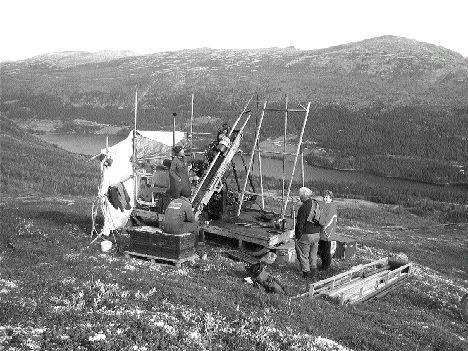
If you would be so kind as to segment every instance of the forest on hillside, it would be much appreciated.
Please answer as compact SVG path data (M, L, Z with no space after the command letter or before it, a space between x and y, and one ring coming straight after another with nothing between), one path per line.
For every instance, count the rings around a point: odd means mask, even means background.
M315 121L311 121L305 135L307 140L316 141L321 147L336 151L337 157L330 160L309 155L307 159L309 163L326 167L344 169L356 169L379 175L405 178L434 183L457 183L468 184L468 109L436 110L419 107L402 107L389 110L369 109L357 112L338 107L328 107L313 114Z
M99 177L99 164L95 162L87 162L84 158L53 146L40 140L26 132L22 131L13 123L0 115L1 171L1 194L56 194L79 195L91 195L97 192Z
M375 103L368 107L358 110L334 104L326 105L312 104L304 140L328 151L326 157L309 154L306 159L310 164L324 167L342 169L354 169L379 175L404 178L433 183L453 183L468 184L468 106L456 108L432 107L419 105L390 107ZM112 100L98 104L91 96L85 97L81 94L71 96L66 104L58 96L25 94L5 96L0 105L0 109L9 119L57 119L67 122L77 119L81 119L118 126L132 126L134 112L130 106L117 106L112 104ZM186 129L190 113L190 100L185 96L176 95L156 100L148 96L140 102L138 113L138 129L172 129L172 113L177 112L177 129ZM195 116L210 116L231 122L238 116L245 102L212 96L208 93L197 97ZM283 131L283 118L270 118L264 120L261 138L282 136ZM65 123L63 132L86 133L93 133L97 127L89 126L78 127ZM299 134L302 118L289 118L289 133ZM204 125L204 131L215 131L219 125ZM246 140L253 139L253 135L246 135ZM253 112L259 114L260 109L254 108ZM84 99L89 103L83 103Z

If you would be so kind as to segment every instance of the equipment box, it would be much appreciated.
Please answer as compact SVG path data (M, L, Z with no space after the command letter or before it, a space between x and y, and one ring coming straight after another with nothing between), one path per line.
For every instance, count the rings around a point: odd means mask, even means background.
M186 258L194 254L198 241L198 234L194 233L172 234L164 233L161 229L148 226L141 226L139 227L132 227L127 230L130 236L130 250L135 252L160 258L173 259L177 259L175 260Z
M277 256L276 261L277 263L281 264L292 263L296 261L295 241L290 241L286 243L276 247L275 250Z
M336 248L333 257L339 259L346 259L350 258L354 256L357 250L357 243L355 239L350 237L336 235L332 238L336 243Z

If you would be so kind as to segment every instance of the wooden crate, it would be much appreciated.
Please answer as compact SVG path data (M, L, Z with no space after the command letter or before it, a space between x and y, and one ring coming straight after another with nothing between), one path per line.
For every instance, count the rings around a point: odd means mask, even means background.
M148 226L143 226L141 227L132 227L127 230L130 235L130 246L129 251L170 259L178 260L192 256L195 252L198 241L198 234L196 233L170 234L162 232L160 229Z

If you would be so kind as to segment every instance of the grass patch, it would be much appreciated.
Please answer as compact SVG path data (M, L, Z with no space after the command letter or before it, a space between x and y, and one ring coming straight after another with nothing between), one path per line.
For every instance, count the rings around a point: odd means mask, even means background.
M408 350L423 349L462 350L466 348L467 325L459 319L457 302L467 291L467 276L462 259L448 259L447 253L456 248L466 247L466 227L450 226L445 232L428 231L427 222L403 211L387 207L361 207L340 202L340 232L361 238L358 255L346 261L334 261L331 270L324 277L343 271L356 264L373 260L394 251L405 251L416 264L416 275L399 289L376 301L356 306L339 307L321 299L289 301L288 297L307 291L307 286L295 265L273 266L272 271L287 287L286 295L266 294L244 282L244 264L227 259L219 246L201 245L198 250L208 255L208 260L185 265L181 269L115 254L101 254L96 243L89 248L89 217L90 199L81 198L41 201L4 201L3 211L18 215L1 235L7 236L15 248L2 247L0 257L0 345L8 349L87 350L182 350L280 350L338 350L343 347L359 350ZM404 226L403 230L393 227L398 224ZM430 239L437 234L438 242ZM2 225L6 221L2 211Z

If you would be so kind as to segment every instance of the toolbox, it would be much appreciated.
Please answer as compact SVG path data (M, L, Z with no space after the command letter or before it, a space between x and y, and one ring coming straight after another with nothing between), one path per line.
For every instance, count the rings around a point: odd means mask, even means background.
M336 243L336 248L333 257L339 259L346 259L350 258L354 256L357 250L357 243L356 239L350 237L339 235L335 235L337 236L333 236L333 239Z

